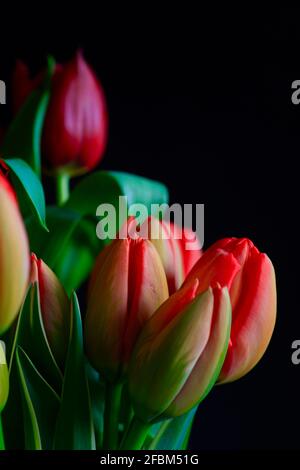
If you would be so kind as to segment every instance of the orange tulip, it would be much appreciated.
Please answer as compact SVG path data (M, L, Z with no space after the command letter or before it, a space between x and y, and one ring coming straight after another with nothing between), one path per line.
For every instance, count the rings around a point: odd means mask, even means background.
M147 240L126 238L115 240L100 253L92 273L89 289L87 311L85 322L85 344L87 355L92 365L110 380L115 381L121 378L127 366L133 346L142 327L154 312L168 296L168 290L166 278L160 258L151 242Z
M231 335L228 352L219 379L221 383L233 381L244 375L252 369L262 357L269 343L274 329L276 316L276 285L274 269L272 263L266 254L261 254L249 239L226 238L217 242L207 250L196 264L187 278L187 283L196 278L199 279L198 293L204 291L208 285L213 285L217 282L222 286L228 286L232 307L232 324ZM234 262L237 265L233 268Z
M152 216L147 219L141 227L141 231L142 237L145 229L145 235L153 243L159 254L163 264L166 273L170 295L174 293L182 284L187 275L201 255L200 244L195 233L186 228L181 230L177 225L163 220L161 221ZM194 241L197 249L192 250L188 250L186 244L189 238Z
M230 333L231 313L230 301L227 289L217 286L213 289L209 288L203 294L197 295L199 281L196 279L180 289L167 300L147 322L140 335L132 356L129 372L129 388L137 417L145 422L178 416L188 411L205 398L217 379L226 355Z
M160 221L154 217L149 217L144 224L147 228L147 232L149 239L153 244L158 252L164 267L168 283L169 293L172 294L181 286L185 278L184 273L183 257L179 240L175 239L171 230L170 224L163 221ZM142 224L141 230L143 230L143 226Z

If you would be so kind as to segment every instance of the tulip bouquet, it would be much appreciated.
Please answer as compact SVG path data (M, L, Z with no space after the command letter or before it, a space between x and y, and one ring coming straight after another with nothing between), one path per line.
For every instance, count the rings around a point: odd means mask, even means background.
M108 128L107 108L102 86L80 53L67 65L57 65L50 57L47 67L32 79L26 66L18 62L12 81L13 119L1 142L0 200L0 449L186 449L196 410L213 386L236 380L251 370L264 354L274 329L276 310L276 289L274 269L269 258L258 250L249 239L224 238L203 252L199 248L187 251L185 241L196 235L156 215L138 221L128 213L122 216L118 208L118 197L127 196L129 204L164 205L168 202L168 191L162 183L126 173L93 170L99 163L105 150ZM113 240L96 238L96 209L101 202L115 206L117 223ZM56 183L56 205L46 205L41 171ZM70 191L70 178L87 173L76 186ZM143 226L148 229L149 237L141 236ZM152 237L153 228L160 233L161 237ZM76 290L84 308L80 311Z

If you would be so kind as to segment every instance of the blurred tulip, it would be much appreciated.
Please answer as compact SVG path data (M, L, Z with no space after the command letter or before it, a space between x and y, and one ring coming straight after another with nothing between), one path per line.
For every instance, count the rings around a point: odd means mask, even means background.
M164 419L181 415L192 408L205 398L217 379L226 355L230 333L231 313L230 300L227 289L217 286L197 296L198 280L196 279L183 287L170 297L157 311L146 324L141 333L132 355L129 372L129 388L137 417L145 422Z
M13 113L16 114L24 103L29 95L42 83L44 73L42 72L38 73L35 77L31 78L28 66L20 60L17 60L15 66L13 73L12 80L12 101Z
M226 238L217 242L205 251L190 273L186 282L196 278L199 279L198 293L206 290L209 285L213 285L217 282L222 286L228 286L232 307L232 322L231 337L225 362L219 379L221 383L233 381L244 375L252 369L262 357L269 343L274 329L276 317L276 284L274 268L267 255L260 253L249 239Z
M24 225L19 209L15 194L9 182L0 170L0 274L0 335L7 330L16 317L21 306L28 284L30 265L30 259L28 241Z
M64 289L58 278L50 268L41 260L32 253L31 283L37 282L40 300L41 311L45 332L53 355L59 367L63 370L65 362L69 340L70 322L70 302Z
M9 387L9 377L4 346L4 342L0 341L0 415L6 403L8 397ZM0 425L1 427L1 423L0 421Z
M73 60L56 73L53 79L52 90L49 105L46 116L43 134L43 151L51 167L58 170L64 167L69 167L70 171L90 170L96 166L102 158L106 146L108 121L105 97L100 83L79 52Z
M102 159L106 146L108 130L108 117L105 96L101 85L94 73L85 61L82 55L79 51L75 58L63 66L57 64L52 80L52 87L50 99L44 125L42 143L43 152L48 162L49 167L56 172L66 171L72 174L79 173L90 170L96 166ZM42 82L44 75L43 71L31 80L27 65L17 61L13 77L13 107L16 112L31 92Z
M158 254L151 242L140 238L133 240L129 238L115 240L100 253L92 273L89 289L87 311L85 322L85 346L88 358L93 366L111 381L116 381L121 378L127 366L131 352L141 328L154 312L168 296L168 290L166 278L163 267Z

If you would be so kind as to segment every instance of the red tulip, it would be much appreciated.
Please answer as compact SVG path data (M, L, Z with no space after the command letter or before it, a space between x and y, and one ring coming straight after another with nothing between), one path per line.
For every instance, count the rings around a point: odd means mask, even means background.
M183 260L184 278L185 279L197 261L198 261L202 254L201 246L199 241L195 232L190 229L186 227L182 228L182 230L175 224L171 224L171 229L173 232L173 237L178 239L180 246ZM188 249L188 244L193 244L193 249Z
M50 99L44 125L42 143L43 152L51 168L58 172L64 168L71 173L76 173L90 170L96 166L102 158L105 150L108 130L108 119L105 96L101 85L91 69L85 61L80 51L74 59L64 66L57 66L52 79L52 87ZM42 81L44 72L31 79L26 65L18 61L15 71L13 81L13 97L14 109L18 110L28 96Z
M195 279L188 283L169 298L147 322L140 335L132 355L129 372L129 388L137 417L144 422L149 422L178 416L188 411L205 398L217 379L224 361L228 345L230 331L231 313L230 301L227 289L219 286L197 295L197 291L199 280Z
M28 68L26 64L19 60L17 60L16 63L12 78L12 100L13 112L16 114L31 93L35 89L40 85L43 79L44 72L40 72L39 74L32 78L30 77L30 73Z
M24 297L28 284L30 264L29 246L25 228L14 192L6 177L2 174L0 169L0 272L0 334L7 330L14 320L17 315Z
M41 313L44 327L48 342L53 355L58 365L63 371L69 342L70 320L70 302L64 289L57 277L54 273L43 261L32 254L31 283L37 282L39 293Z
M246 239L227 238L217 242L207 250L196 264L187 278L187 282L195 278L199 279L198 293L206 290L208 286L218 283L222 286L228 286L232 307L232 323L231 336L227 356L219 378L219 382L229 382L237 379L244 375L253 368L263 355L270 341L275 324L276 314L276 285L274 268L267 255L260 253L250 240Z
M168 290L166 278L163 267L158 254L150 241L139 238L135 240L128 238L115 240L101 252L97 260L91 277L88 296L87 314L85 320L85 345L88 357L92 365L109 380L116 381L121 378L127 367L131 352L141 328L154 312L168 296Z

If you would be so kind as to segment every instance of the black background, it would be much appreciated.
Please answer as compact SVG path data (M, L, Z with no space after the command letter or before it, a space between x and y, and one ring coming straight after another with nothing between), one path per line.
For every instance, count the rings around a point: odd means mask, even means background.
M291 342L300 337L298 277L298 214L300 123L300 108L291 103L291 82L300 78L300 17L298 9L283 9L267 12L242 10L234 11L167 11L121 11L117 6L113 14L107 14L99 5L93 10L89 9L79 22L70 17L63 21L48 19L50 27L46 28L40 18L31 29L25 21L18 33L1 34L0 78L8 82L15 58L19 57L28 62L34 71L44 64L46 54L50 52L61 62L68 60L78 47L82 47L86 58L95 69L106 91L110 118L110 134L108 148L101 167L132 172L161 180L169 186L172 202L189 203L205 203L205 246L224 236L247 236L273 260L276 269L278 285L278 320L271 344L262 361L249 375L233 384L216 387L200 407L192 434L190 449L299 449L300 400L299 383L300 368L291 364ZM5 122L9 102L7 107L1 106L1 117Z

